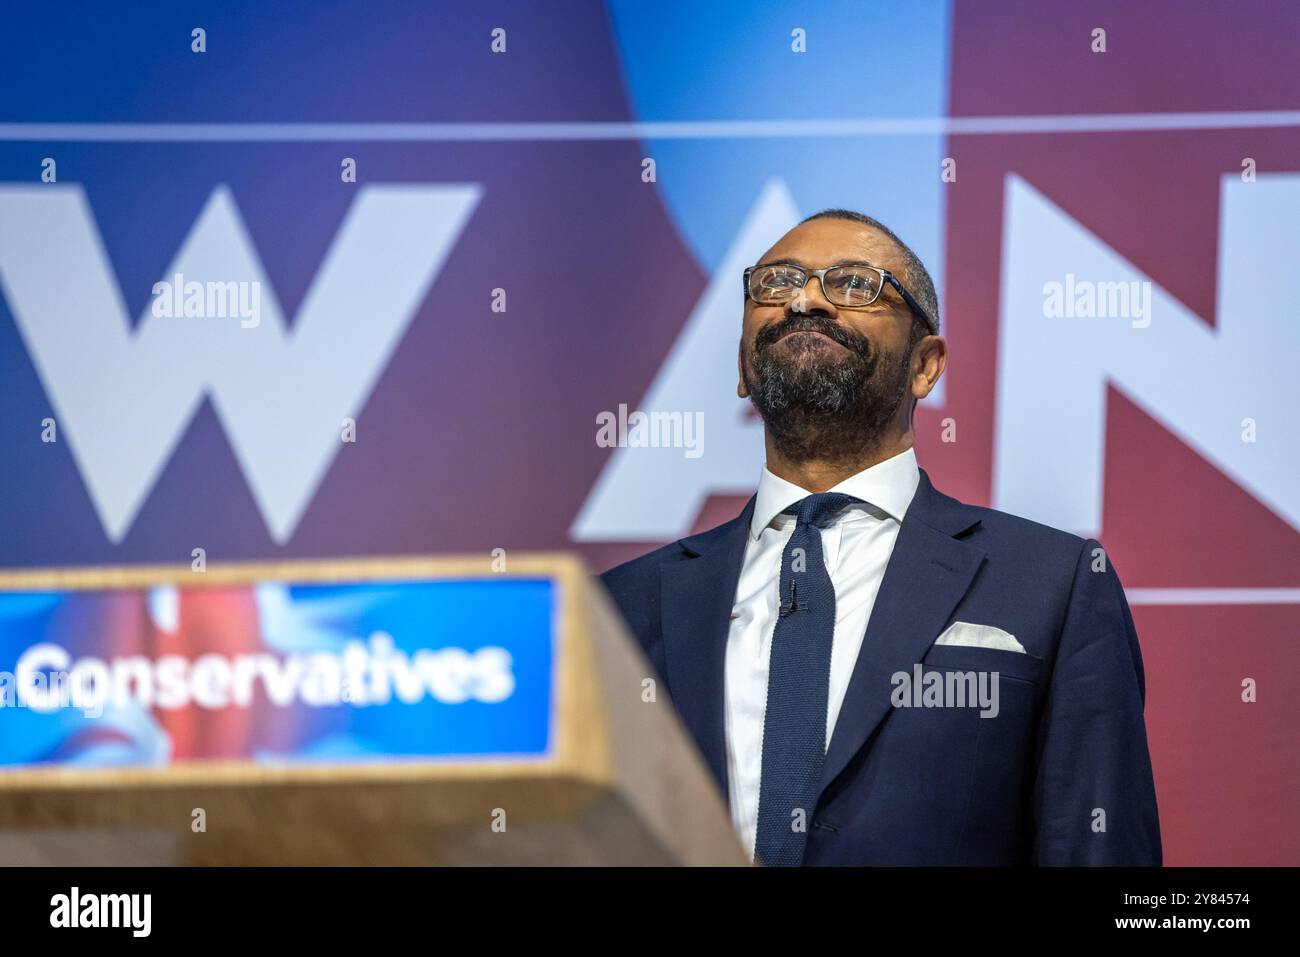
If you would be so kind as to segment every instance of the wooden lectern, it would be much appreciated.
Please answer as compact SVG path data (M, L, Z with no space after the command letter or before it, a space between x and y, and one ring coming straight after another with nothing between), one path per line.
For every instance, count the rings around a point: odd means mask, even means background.
M0 573L0 594L151 588L171 582L181 589L266 582L324 582L546 579L556 586L551 745L546 756L525 758L464 756L421 760L279 764L253 760L181 761L134 767L85 767L45 763L0 768L0 864L105 865L743 865L747 863L713 779L665 695L608 597L578 559L564 554L509 556L508 572L494 573L486 558L386 559L214 566L197 576L189 568L133 567Z

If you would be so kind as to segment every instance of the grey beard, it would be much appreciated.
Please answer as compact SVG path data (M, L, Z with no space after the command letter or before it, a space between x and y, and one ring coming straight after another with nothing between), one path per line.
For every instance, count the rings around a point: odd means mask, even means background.
M762 418L777 451L790 461L852 462L878 449L905 395L911 351L910 343L904 356L874 352L865 357L856 352L840 362L806 366L796 362L781 362L771 357L770 347L757 356L748 353L741 369L752 402Z

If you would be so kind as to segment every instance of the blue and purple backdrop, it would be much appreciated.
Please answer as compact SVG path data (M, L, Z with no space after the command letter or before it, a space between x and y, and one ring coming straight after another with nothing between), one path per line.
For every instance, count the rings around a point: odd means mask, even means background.
M943 491L1101 538L1129 591L1147 665L1147 711L1168 864L1300 863L1294 796L1300 783L1300 430L1292 374L1300 338L1300 7L1286 0L1038 2L546 3L12 4L0 32L0 567L188 561L197 547L211 560L563 548L580 550L597 569L733 515L755 484L762 462L761 426L733 393L741 270L800 217L827 206L859 207L892 225L930 265L938 283L952 359L942 388L918 413L919 458ZM704 428L694 448L607 447L597 442L597 418L621 408L696 416ZM257 289L256 317L166 316L157 284L197 282ZM1074 296L1085 287L1111 297L1109 312ZM1069 290L1064 315L1049 307L1052 287ZM1244 680L1257 682L1258 701L1242 702Z

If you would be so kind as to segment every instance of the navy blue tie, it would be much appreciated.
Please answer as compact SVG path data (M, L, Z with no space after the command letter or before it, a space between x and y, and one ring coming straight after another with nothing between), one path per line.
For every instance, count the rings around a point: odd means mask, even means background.
M820 528L830 523L840 511L861 499L838 493L821 493L808 496L784 512L797 515L797 525L783 553L780 576L780 610L772 641L762 747L761 776L755 855L762 864L791 866L802 863L826 748L830 667L836 605L834 588L824 561Z

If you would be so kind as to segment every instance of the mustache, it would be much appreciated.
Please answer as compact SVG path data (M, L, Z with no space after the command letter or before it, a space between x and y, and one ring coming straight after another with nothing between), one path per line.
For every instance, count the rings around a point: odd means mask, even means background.
M867 337L836 322L823 315L813 314L797 313L764 327L755 336L754 351L759 354L789 333L804 331L818 332L824 335L853 352L865 358L871 356L871 345Z

